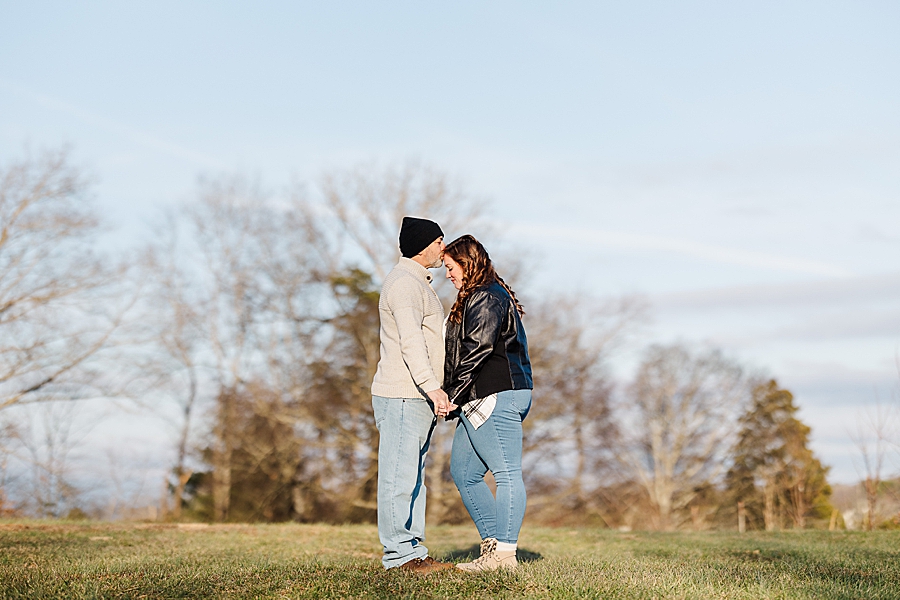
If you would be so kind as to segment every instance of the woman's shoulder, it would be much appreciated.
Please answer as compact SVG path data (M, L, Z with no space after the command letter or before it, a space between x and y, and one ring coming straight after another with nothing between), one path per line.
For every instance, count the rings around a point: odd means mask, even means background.
M509 294L497 281L485 284L473 289L470 293L467 299L467 304L504 304L510 300Z
M507 291L498 281L494 281L481 287L485 293L498 298L505 301L505 300L510 299L509 293Z

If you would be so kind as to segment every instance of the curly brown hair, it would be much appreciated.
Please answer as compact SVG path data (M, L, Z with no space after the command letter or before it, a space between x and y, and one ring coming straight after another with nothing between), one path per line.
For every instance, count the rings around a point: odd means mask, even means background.
M462 309L465 299L476 289L496 281L509 293L520 315L524 315L525 311L513 291L496 272L485 248L474 236L466 234L447 244L443 254L453 259L463 270L462 284L448 318L455 323L460 323L462 319Z

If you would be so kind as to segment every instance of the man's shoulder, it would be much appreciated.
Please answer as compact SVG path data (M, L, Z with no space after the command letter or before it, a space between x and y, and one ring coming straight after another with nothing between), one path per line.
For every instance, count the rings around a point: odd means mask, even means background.
M427 296L427 283L421 280L413 273L401 268L395 268L386 277L382 287L381 297L387 302L404 297L417 296L423 298Z
M408 286L420 286L421 283L414 273L398 265L391 270L385 278L382 288L382 294L388 290L397 286L405 287Z

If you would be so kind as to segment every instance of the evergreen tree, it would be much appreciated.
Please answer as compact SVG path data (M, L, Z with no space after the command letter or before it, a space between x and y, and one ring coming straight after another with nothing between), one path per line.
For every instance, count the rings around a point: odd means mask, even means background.
M831 489L826 480L828 468L823 466L808 447L810 428L795 417L798 410L791 392L779 388L775 379L754 387L750 409L740 418L740 431L732 452L733 463L726 476L728 492L734 502L744 501L750 527L763 525L766 530L774 530L787 520L796 528L806 527L808 518L827 518L832 509L829 500Z

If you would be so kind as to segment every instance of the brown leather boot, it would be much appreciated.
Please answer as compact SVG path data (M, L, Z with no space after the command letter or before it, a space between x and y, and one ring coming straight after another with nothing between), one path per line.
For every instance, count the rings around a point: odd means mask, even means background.
M417 558L400 565L399 569L409 571L420 574L427 574L433 572L451 569L455 566L451 563L446 563L438 561L427 555L424 559Z

